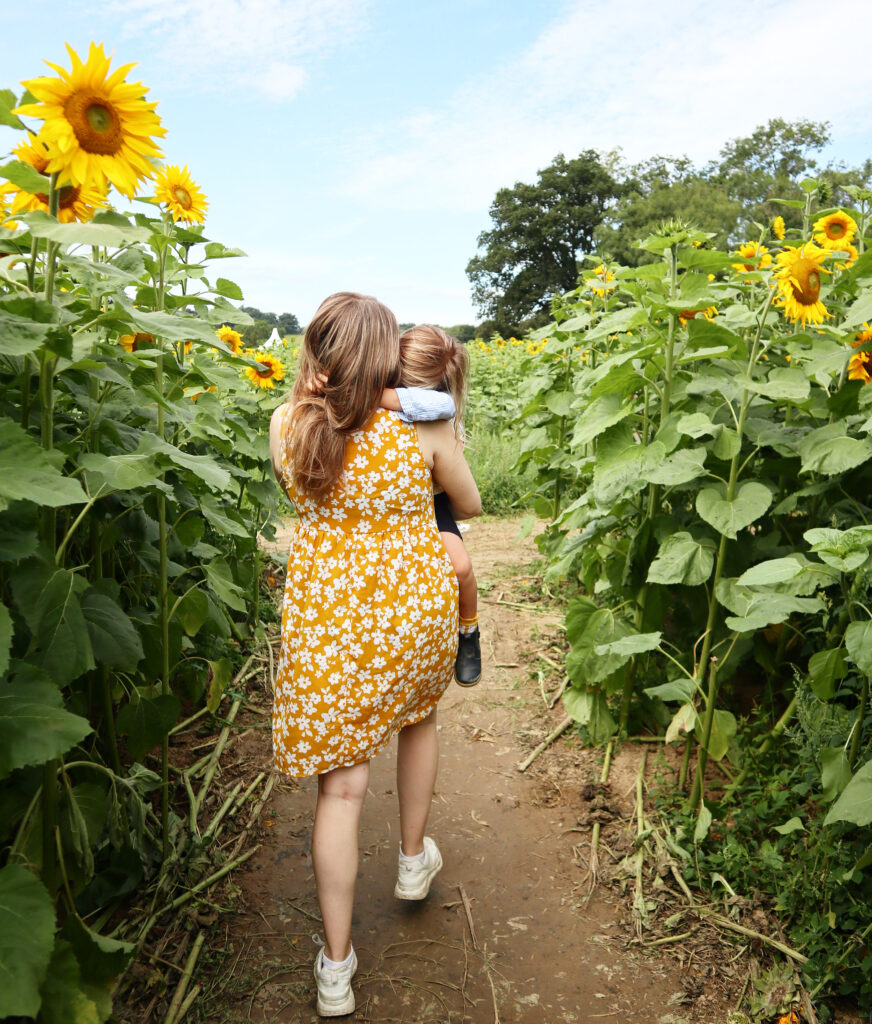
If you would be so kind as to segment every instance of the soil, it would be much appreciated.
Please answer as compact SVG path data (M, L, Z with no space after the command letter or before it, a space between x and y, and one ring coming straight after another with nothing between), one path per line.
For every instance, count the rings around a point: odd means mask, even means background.
M354 1022L506 1024L613 1021L629 1024L725 1021L748 973L728 963L740 950L716 932L695 942L667 940L661 946L645 947L632 926L632 879L625 895L614 875L632 844L636 779L642 750L650 746L645 779L674 772L675 764L652 744L625 744L611 765L609 786L599 787L602 753L585 747L570 729L522 773L517 766L565 716L560 701L549 711L545 701L562 681L556 667L561 656L560 611L541 583L541 567L533 538L521 539L518 521L475 521L465 535L479 584L484 669L482 682L471 690L452 685L439 706L440 772L428 832L438 841L445 863L426 901L412 905L393 899L399 836L392 746L373 761L369 796L363 814L353 939L359 959ZM315 782L280 780L260 820L262 848L235 874L224 903L233 898L238 912L221 925L223 950L213 948L203 970L220 974L222 998L199 1008L201 1020L286 1024L315 1021L312 967L320 925L310 851ZM237 746L252 770L271 770L269 735L262 729L241 737ZM588 861L592 822L602 822L599 881L592 889ZM698 931L688 922L678 931Z

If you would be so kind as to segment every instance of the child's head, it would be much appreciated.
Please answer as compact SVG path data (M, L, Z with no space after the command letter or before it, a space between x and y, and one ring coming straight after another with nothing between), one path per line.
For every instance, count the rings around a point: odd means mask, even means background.
M405 387L414 387L445 391L451 394L455 404L457 422L461 422L466 389L469 361L465 347L438 327L427 325L419 325L405 331L400 337L401 384Z

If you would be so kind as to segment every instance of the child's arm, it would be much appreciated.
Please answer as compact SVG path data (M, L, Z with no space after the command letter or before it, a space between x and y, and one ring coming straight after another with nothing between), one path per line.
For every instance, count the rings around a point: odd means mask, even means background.
M446 420L453 418L456 411L454 402L451 396L444 392L422 388L398 388L384 390L380 406L400 413L401 418L408 422Z

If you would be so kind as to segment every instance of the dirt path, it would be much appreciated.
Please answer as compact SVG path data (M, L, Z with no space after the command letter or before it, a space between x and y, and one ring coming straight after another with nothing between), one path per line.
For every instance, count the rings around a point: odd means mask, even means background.
M628 946L625 900L602 886L586 901L585 860L590 831L578 827L585 810L583 787L598 776L598 754L565 737L524 775L515 766L562 716L561 708L546 712L539 690L536 655L556 633L560 615L534 590L537 554L532 540L519 541L517 521L476 522L465 535L480 584L484 681L471 691L452 686L440 705L440 771L429 831L439 843L445 865L425 903L405 904L393 899L398 839L393 746L373 762L370 794L363 813L360 865L353 936L360 963L355 985L359 1008L349 1021L496 1024L617 1021L626 1024L685 1022L688 977L702 988L700 973L682 968L676 959ZM238 1000L223 1021L315 1022L312 963L319 924L310 853L314 782L278 784L264 818L264 847L233 879L241 889L238 915L231 920L225 946ZM623 816L631 811L637 753L629 751L612 768L612 802ZM723 1022L727 1013L716 997L702 995L688 1019ZM268 768L270 760L267 735L259 733L252 754Z

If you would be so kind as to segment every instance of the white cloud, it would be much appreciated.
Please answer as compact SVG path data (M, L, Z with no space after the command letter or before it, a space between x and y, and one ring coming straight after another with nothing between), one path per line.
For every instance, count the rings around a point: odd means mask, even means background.
M703 4L690 0L654 5L647 0L574 0L514 62L465 82L443 108L419 111L357 140L350 164L356 171L343 190L368 204L411 209L485 210L498 188L532 178L560 152L572 157L587 147L606 151L620 146L631 161L655 154L687 154L699 162L715 156L726 140L749 133L773 117L831 120L835 137L866 135L872 152L872 115L867 98L872 88L872 64L856 58L835 76L807 61L808 32L818 25L818 37L835 27L854 38L867 38L872 30L872 5L854 0L831 0L822 24L818 0L736 0L728 5Z
M292 98L304 83L307 65L357 36L362 31L369 0L226 0L104 0L106 7L123 15L125 36L150 42L158 59L171 70L173 81L179 85L194 83L218 90L253 89L270 100L283 101Z

